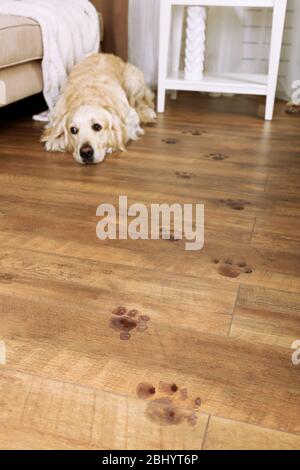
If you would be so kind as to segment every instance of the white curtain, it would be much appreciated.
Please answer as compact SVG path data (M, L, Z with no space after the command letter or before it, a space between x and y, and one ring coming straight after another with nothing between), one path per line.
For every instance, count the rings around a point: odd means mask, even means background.
M143 71L145 75L147 83L152 86L155 86L157 81L158 67L159 26L159 20L160 0L129 0L129 59L131 63L140 67Z
M206 60L205 67L208 72L232 72L267 73L272 16L270 10L213 7L209 9L207 25ZM154 87L157 80L159 27L159 10L160 0L129 0L129 60L144 71L148 83ZM287 98L291 96L292 82L300 79L300 0L288 0L288 7L278 85L278 97Z

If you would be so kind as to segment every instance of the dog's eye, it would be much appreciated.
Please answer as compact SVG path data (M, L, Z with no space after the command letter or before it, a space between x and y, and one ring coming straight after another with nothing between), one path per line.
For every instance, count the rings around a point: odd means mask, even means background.
M71 127L71 129L70 130L73 135L74 135L78 134L79 130L79 129L75 127Z
M93 123L92 129L96 132L98 132L102 130L102 126L100 124L96 123L94 125Z

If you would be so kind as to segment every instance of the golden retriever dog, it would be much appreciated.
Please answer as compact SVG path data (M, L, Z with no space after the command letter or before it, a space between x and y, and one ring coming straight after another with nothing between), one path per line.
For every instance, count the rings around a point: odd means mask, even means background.
M142 72L132 65L124 62L116 56L108 54L93 54L75 66L72 71L51 116L50 122L44 132L41 140L45 143L46 150L54 152L73 152L74 160L82 165L101 163L107 154L116 151L124 151L128 140L137 140L144 132L140 125L154 122L156 118L154 110L154 94L146 85Z

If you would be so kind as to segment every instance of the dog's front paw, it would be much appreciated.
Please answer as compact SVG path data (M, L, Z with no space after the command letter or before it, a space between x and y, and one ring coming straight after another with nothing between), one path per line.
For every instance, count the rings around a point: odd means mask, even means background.
M157 116L155 112L152 108L148 107L143 107L138 110L138 111L142 124L148 124L156 122Z
M138 138L144 135L145 133L145 131L140 127L139 126L136 130L136 137Z
M51 138L46 141L45 143L45 147L46 151L51 152L64 152L65 150L65 140L63 136L62 138L52 139Z
M139 125L131 129L128 129L128 140L136 141L137 140L146 133L145 132Z

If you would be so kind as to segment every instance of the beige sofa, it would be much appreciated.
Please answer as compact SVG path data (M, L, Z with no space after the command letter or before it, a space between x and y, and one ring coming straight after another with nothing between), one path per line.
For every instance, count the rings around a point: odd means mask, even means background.
M43 80L41 67L41 63L43 55L43 46L40 27L38 23L30 19L18 16L12 16L0 15L0 42L1 46L0 59L0 107L41 92L43 89ZM104 32L102 15L99 13L101 27L102 41Z

